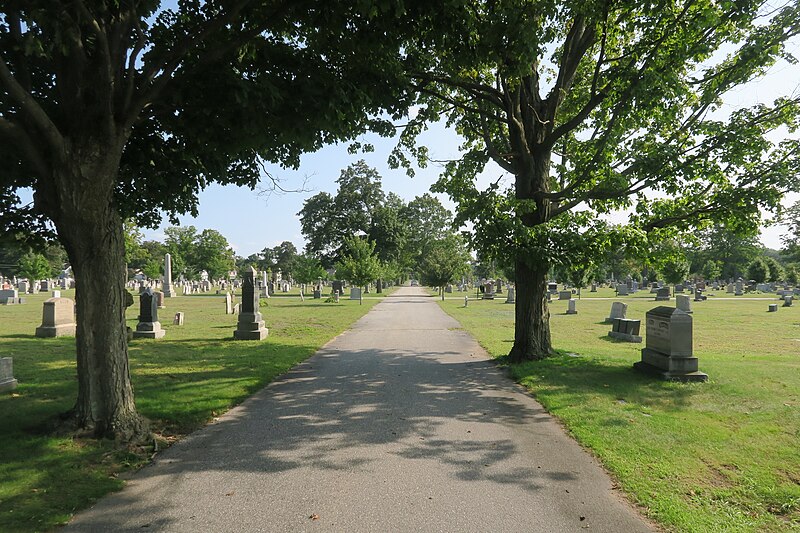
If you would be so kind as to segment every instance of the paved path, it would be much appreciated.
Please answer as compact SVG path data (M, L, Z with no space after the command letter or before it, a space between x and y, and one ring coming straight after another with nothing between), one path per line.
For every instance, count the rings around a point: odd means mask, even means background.
M377 305L349 331L330 342L320 352L211 425L159 455L154 464L139 471L124 490L101 500L95 507L77 516L66 531L292 531L486 531L606 531L611 532L650 531L650 527L612 490L611 481L593 459L571 440L537 403L497 370L477 343L420 288L407 287Z

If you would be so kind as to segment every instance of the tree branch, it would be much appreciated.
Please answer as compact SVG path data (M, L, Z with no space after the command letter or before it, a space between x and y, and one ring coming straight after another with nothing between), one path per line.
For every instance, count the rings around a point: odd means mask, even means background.
M46 140L50 143L51 150L59 157L64 153L64 139L56 126L47 114L31 94L22 87L10 71L1 54L0 57L0 84L5 87L9 95L17 104L24 114L30 118L33 123L44 136Z

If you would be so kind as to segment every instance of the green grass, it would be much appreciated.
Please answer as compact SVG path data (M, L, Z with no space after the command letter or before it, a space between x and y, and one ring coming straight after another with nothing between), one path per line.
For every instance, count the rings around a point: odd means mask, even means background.
M154 429L168 442L192 431L242 401L276 377L307 357L369 310L380 298L364 298L363 305L343 298L339 305L309 298L303 304L298 297L273 297L260 309L270 333L266 341L232 341L237 316L224 314L223 296L193 295L167 299L167 309L159 310L162 327L168 332L162 340L132 340L129 350L131 372L138 410L152 421ZM14 392L0 395L0 532L48 530L67 521L75 511L84 508L103 495L123 487L118 474L142 465L147 457L114 448L111 442L55 437L42 430L45 421L73 406L77 392L74 338L42 339L32 336L41 321L42 303L47 297L44 293L27 297L26 305L0 306L0 355L13 357L14 372L20 386ZM185 312L185 326L172 326L172 317L177 310ZM128 324L135 329L138 308L128 308ZM62 291L62 296L70 298L75 291Z
M551 303L551 326L554 345L561 353L547 360L510 366L510 372L584 445L594 451L634 502L644 507L646 513L668 529L678 531L800 531L800 320L800 307L780 308L778 313L767 313L767 301L742 298L693 303L694 351L710 380L704 384L684 384L656 381L633 371L632 364L639 359L643 345L614 341L606 336L611 326L601 323L610 311L611 301L585 298L578 303L579 315L566 315L566 301ZM513 305L506 305L503 298L492 301L472 301L464 309L462 296L441 302L442 307L465 326L494 357L507 355L513 341ZM662 303L635 297L622 299L628 303L628 318L644 318L646 311Z

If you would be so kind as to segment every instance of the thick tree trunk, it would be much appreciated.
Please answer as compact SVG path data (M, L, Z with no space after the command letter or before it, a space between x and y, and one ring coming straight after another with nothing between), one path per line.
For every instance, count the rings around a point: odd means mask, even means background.
M123 223L113 204L113 191L120 161L112 146L97 146L75 157L78 162L73 168L58 170L46 205L57 227L59 238L66 248L75 277L76 283L78 397L70 416L77 428L98 437L112 438L126 442L138 441L149 435L147 424L136 411L129 369L125 315L125 257Z
M548 267L547 263L539 263L532 267L524 260L517 257L515 267L516 296L515 309L515 341L508 358L515 362L543 359L551 354L552 348L549 324L549 309L546 296L546 286Z

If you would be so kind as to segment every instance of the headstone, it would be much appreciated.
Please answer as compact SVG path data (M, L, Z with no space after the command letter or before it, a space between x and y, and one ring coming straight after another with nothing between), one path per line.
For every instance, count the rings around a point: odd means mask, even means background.
M66 298L50 298L43 303L43 309L42 324L35 331L35 336L43 338L52 337L71 336L75 336L76 329L74 300Z
M157 300L155 294L151 288L147 288L144 292L140 294L140 309L139 320L136 329L133 333L133 338L146 338L155 339L164 337L166 332L161 328L161 324L158 320L158 311Z
M321 299L321 290L317 288L313 290L313 298L316 299Z
M741 281L737 281L735 285L735 296L739 296L743 295L743 282Z
M337 305L340 301L340 293L339 291L335 291L334 293L335 297L335 303L337 303Z
M692 313L691 307L691 303L690 299L687 295L679 294L676 297L676 308L686 313Z
M597 283L592 283L591 285L590 292L597 292Z
M557 283L553 282L549 282L551 283L548 283L547 288L548 292L552 294L556 294L558 292L558 288Z
M353 287L351 287L350 292L350 300L360 300L361 298L361 288Z
M232 296L230 292L226 292L225 297L225 314L232 314L234 313Z
M577 300L573 299L569 299L568 304L568 308L566 312L566 314L577 314L576 303L577 305Z
M734 284L730 283L726 285L726 293L731 294L733 294L735 290L735 288Z
M52 290L51 297L54 298L61 298L61 291L59 290L54 290L53 292Z
M252 266L244 272L242 287L242 299L239 310L238 317L237 328L234 332L234 339L239 340L264 340L268 335L268 329L264 327L264 322L259 311L259 296L255 284L256 271Z
M18 382L13 376L13 359L10 357L0 358L0 393L7 392L16 389Z
M184 313L182 312L177 312L174 317L173 324L174 325L183 326L184 324Z
M683 293L684 291L684 286L681 284L676 284L674 289L675 291L675 293Z
M629 342L638 343L642 343L642 338L639 333L640 331L640 320L621 318L615 318L612 323L612 329L607 335L611 337Z
M623 302L613 302L611 306L610 316L605 319L605 323L613 323L613 320L619 318L626 318L627 309L628 305Z
M783 301L783 307L791 307L793 303L793 296L791 295L785 295Z
M695 289L694 297L694 301L697 302L702 301L706 301L707 297L704 293L704 289L698 288Z
M496 289L495 290L496 294L502 294L503 292L503 281L502 279L498 279L495 281L495 285Z
M698 371L698 358L693 356L693 342L692 317L679 309L665 306L659 306L646 313L646 347L641 352L642 360L634 364L634 368L642 372L655 375L665 380L686 381L707 381L708 375Z
M23 281L19 281L17 288L20 293L25 294L27 293L29 289L29 285L27 281L25 280L21 280Z
M572 299L572 292L570 291L561 291L557 294L559 294L559 300L568 300Z
M495 297L495 290L493 281L486 281L484 284L484 288L483 299L489 300L493 300Z
M445 293L453 293L453 285L451 284L449 284L445 286Z
M629 295L629 289L627 285L628 284L618 284L617 287L617 295L620 296L625 296Z
M656 294L655 301L668 301L671 299L670 292L670 287L663 287L658 289Z
M15 289L0 289L0 304L7 305L16 304L20 303L19 292Z
M768 312L777 312L778 310L778 304L768 304Z
M154 291L154 296L156 300L157 308L162 309L166 308L165 303L165 294L161 291Z
M168 253L166 253L164 259L164 269L163 284L162 288L164 297L172 297L176 296L176 292L173 286L172 278L171 265L171 255Z
M515 303L515 287L511 286L508 286L507 294L507 298L505 302L505 303L509 304L511 303Z

